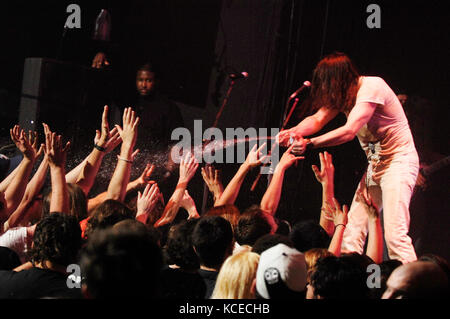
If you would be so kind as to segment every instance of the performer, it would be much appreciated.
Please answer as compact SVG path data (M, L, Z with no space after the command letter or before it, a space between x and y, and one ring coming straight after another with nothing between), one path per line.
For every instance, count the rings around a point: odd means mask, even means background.
M368 166L355 194L348 216L349 220L344 233L343 251L363 253L364 245L367 234L368 222L367 206L358 194L362 192L368 192L377 206L383 210L385 238L390 259L399 259L404 263L413 261L417 259L411 239L408 235L410 218L409 213L409 205L419 169L419 161L408 122L400 102L395 94L381 77L360 76L349 57L342 53L333 53L322 59L316 67L313 73L311 97L314 114L306 118L293 128L280 132L278 136L281 145L286 145L293 136L296 144L292 152L303 153L309 148L336 146L352 140L356 135L367 156ZM340 112L344 112L347 118L346 124L325 134L311 138L303 138L317 133Z

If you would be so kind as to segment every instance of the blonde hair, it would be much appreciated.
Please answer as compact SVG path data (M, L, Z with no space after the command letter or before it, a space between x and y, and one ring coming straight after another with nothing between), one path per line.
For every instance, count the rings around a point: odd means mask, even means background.
M305 259L307 267L307 275L308 281L316 269L315 266L317 262L320 258L330 256L334 256L333 253L329 252L326 248L314 248L305 252Z
M254 299L255 297L252 291L252 285L255 278L260 257L259 254L252 252L244 251L228 257L223 264L219 272L211 299Z

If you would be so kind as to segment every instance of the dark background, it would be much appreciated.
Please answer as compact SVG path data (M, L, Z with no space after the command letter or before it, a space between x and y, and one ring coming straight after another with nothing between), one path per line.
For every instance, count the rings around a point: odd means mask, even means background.
M50 91L59 92L60 99L50 98L46 101L58 115L55 125L59 124L65 135L75 141L69 166L73 166L88 153L103 104L111 101L124 106L134 91L135 67L150 59L163 71L161 90L179 105L188 128L192 129L193 119L202 119L204 129L213 123L229 84L228 73L247 71L250 75L248 79L236 81L229 100L218 126L223 129L227 127L279 127L287 97L306 80L310 80L313 67L323 55L336 51L343 51L353 59L362 74L382 76L396 93L405 93L428 100L427 108L423 110L423 118L430 123L431 150L444 155L448 155L450 80L448 76L449 36L449 15L445 1L375 1L381 8L381 29L369 29L366 24L368 5L374 1L303 0L262 0L185 1L171 0L149 1L19 1L4 3L0 12L0 116L0 136L2 145L8 143L8 129L17 122L21 101L24 59L28 57L43 57L65 62L85 72L82 77L68 71L60 72L50 85ZM310 166L318 162L317 152L287 173L278 216L293 222L306 219L318 219L321 197L320 185L315 181ZM416 219L421 221L417 237L426 238L426 249L448 256L448 248L440 242L449 243L448 168L436 176L428 192L426 208L419 213L411 212L413 228ZM355 140L344 145L328 149L333 155L336 171L336 196L340 202L350 204L357 183L365 167L365 157ZM102 74L88 69L93 57L103 46L91 40L95 20L101 8L108 8L112 18L112 42L106 46L112 68ZM263 177L254 193L248 190L257 172L252 172L244 183L237 204L241 210L259 201L268 183ZM66 6L72 2L80 5L82 16L80 30L68 30L63 37L63 27L67 17ZM115 163L106 161L94 191L102 191ZM190 188L200 210L202 191L201 177L196 178ZM238 165L219 166L223 169L223 179L225 185L235 172ZM295 125L307 113L306 104L300 104L290 126ZM329 130L344 123L346 118L338 117L323 130ZM80 101L70 96L81 90L88 93ZM132 178L138 176L141 167L134 167ZM300 96L303 103L307 98L307 91Z

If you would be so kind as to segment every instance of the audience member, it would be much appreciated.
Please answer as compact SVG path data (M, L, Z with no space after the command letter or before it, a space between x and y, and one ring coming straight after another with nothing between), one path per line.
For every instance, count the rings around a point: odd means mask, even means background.
M206 288L206 292L204 298L209 299L214 289L219 270L226 258L232 254L234 243L232 228L230 222L219 216L207 216L200 218L193 231L192 236L192 241L193 247L200 261L200 269L198 272L205 282Z
M310 282L308 286L308 297L311 299L369 299L369 289L367 285L367 275L366 268L361 265L361 259L356 258L352 255L345 255L340 257L330 256L319 259L316 263L315 270L311 276Z
M198 272L200 265L198 257L193 248L192 237L193 230L199 220L197 219L190 219L173 226L170 229L164 251L166 265L163 268L161 275L162 286L161 297L169 299L200 299L204 298L206 291L206 286L204 281Z
M86 248L82 251L81 262L81 271L84 278L82 289L85 298L103 299L108 298L139 298L144 299L157 298L160 290L160 272L163 263L161 249L147 230L141 227L115 227L94 231L90 236Z
M256 274L260 257L259 255L253 252L248 252L244 251L233 255L227 258L223 264L218 274L214 290L210 299L255 299L255 286Z
M251 251L256 253L260 255L263 252L268 249L281 243L289 247L293 248L293 243L288 236L283 235L279 234L266 234L257 239L255 243L253 244L252 249Z
M404 264L393 271L389 277L386 284L387 288L383 294L382 299L448 299L448 280L447 276L440 266L433 262L429 261L416 261L410 263Z
M257 297L265 299L305 299L307 281L306 280L307 272L304 254L283 244L279 244L268 249L261 253L256 276L256 291Z
M77 263L82 242L80 226L74 217L55 212L46 216L37 224L30 253L31 257L32 267L28 269L20 271L0 271L0 298L23 299L32 299L48 297L55 298L81 298L80 288L69 288L67 283L68 279L67 267L71 264Z
M294 246L298 251L305 252L313 248L328 248L330 243L330 238L324 229L320 225L315 222L311 220L306 220L295 224L290 234L290 238L294 244Z

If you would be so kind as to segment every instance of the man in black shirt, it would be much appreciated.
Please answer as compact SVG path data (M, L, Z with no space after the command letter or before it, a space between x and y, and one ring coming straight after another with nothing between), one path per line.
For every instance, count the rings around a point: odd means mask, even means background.
M135 110L140 119L139 128L139 134L136 148L142 149L150 147L165 148L170 144L172 131L176 128L184 126L182 117L177 105L170 101L159 93L157 89L158 81L158 75L154 67L148 63L142 66L137 70L136 79L136 88L139 94L135 106Z

